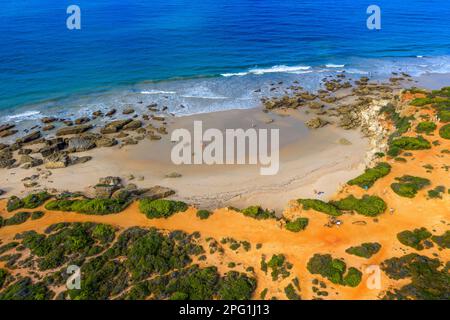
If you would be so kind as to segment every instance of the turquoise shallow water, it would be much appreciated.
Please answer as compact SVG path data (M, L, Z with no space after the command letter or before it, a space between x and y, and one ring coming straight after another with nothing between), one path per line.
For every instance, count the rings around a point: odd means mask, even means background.
M384 78L392 71L402 70L415 75L431 72L450 73L450 2L434 0L376 0L382 11L382 29L376 32L366 29L366 8L375 1L329 0L301 0L291 1L259 0L206 0L198 1L176 0L133 0L125 1L109 0L87 1L30 0L26 1L1 1L0 30L0 120L18 121L48 114L88 113L92 108L99 109L132 104L157 102L168 106L173 113L185 114L233 108L248 108L254 106L263 95L283 93L270 91L270 84L274 82L288 83L297 80L307 88L316 89L324 76L345 70L354 76L365 75ZM67 6L74 3L80 6L82 14L82 30L69 31L65 24ZM255 92L260 87L263 92Z

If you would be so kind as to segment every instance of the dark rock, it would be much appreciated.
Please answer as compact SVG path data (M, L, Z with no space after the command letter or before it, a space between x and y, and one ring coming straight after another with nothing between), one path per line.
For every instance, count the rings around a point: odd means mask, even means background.
M123 126L122 130L135 130L141 127L142 126L142 122L139 120L133 120L127 124L124 126Z
M325 120L318 117L316 118L311 119L305 123L308 128L315 129L320 128L328 124L329 122Z
M13 124L4 124L0 125L0 132L4 131L9 130L15 127L15 125Z
M53 169L64 168L68 166L70 162L70 160L69 156L65 153L54 153L45 159L45 168L48 169Z
M57 121L57 118L53 117L45 117L41 119L41 122L45 124L47 124Z
M111 122L107 124L101 129L101 133L103 134L107 134L116 133L120 131L123 127L133 121L131 120L133 119L127 119L123 120L116 120Z
M35 131L23 137L16 140L16 143L21 144L28 143L36 140L40 138L41 138L41 132L39 131Z
M69 135L80 134L89 130L92 129L92 125L85 124L85 125L72 126L68 127L61 128L57 130L56 135L57 136L62 136Z
M44 131L49 131L55 129L55 126L51 124L45 126L41 129Z
M68 152L81 152L86 151L92 149L96 147L96 144L93 139L87 138L80 136L76 136L78 137L74 137L67 140L68 146Z
M4 138L15 134L19 131L17 130L3 130L5 131L0 131L0 138Z
M79 125L87 123L91 121L91 119L87 117L82 117L77 119L73 122L77 125Z
M160 186L154 186L141 195L142 197L152 199L150 200L155 200L168 197L176 193L175 192L175 191L169 188L164 187Z
M73 165L85 163L93 159L92 158L91 156L84 156L82 157L74 157L70 160L70 164Z
M101 137L95 141L96 146L99 147L111 147L117 144L118 143L116 139L107 137Z
M131 114L135 112L136 111L132 108L128 108L124 109L122 113L125 115Z
M99 179L99 184L105 185L122 186L122 181L120 177L108 176L109 177L104 177Z
M106 113L106 116L110 117L114 115L117 111L116 109L112 109Z

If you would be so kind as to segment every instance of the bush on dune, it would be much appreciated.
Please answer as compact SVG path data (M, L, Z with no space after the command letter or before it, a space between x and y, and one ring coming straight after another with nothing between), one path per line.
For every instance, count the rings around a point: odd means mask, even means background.
M285 226L286 229L292 232L298 232L303 230L306 229L307 226L309 222L309 219L307 218L298 218L292 221L288 221Z
M395 179L399 182L391 184L391 189L397 194L403 197L414 198L418 191L431 184L430 180L425 178L418 177L414 176L406 175Z
M7 207L7 211L9 212L17 210L22 208L27 209L33 209L38 207L42 205L46 201L51 198L51 195L44 191L45 192L34 193L30 194L22 199L19 198L15 196L13 196L8 200Z
M379 179L389 174L391 170L391 166L388 163L382 162L378 164L373 168L366 169L366 171L361 175L353 179L348 182L349 185L357 185L365 189L372 187L375 182Z
M429 134L433 132L437 127L437 125L433 122L429 121L425 121L419 123L416 128L416 132L420 133L424 133Z
M316 199L298 199L297 202L303 206L303 209L308 210L312 209L313 210L327 214L333 216L339 216L343 214L340 210L333 205Z
M169 200L160 199L156 200L146 199L141 199L139 202L139 207L140 211L146 215L149 219L156 218L167 218L174 214L174 213L187 211L188 206L185 202Z
M260 220L271 219L273 218L276 219L276 216L274 212L263 208L259 206L251 206L246 208L241 211L245 216Z
M353 194L343 199L336 201L330 202L340 210L349 211L354 211L362 215L373 217L385 212L387 207L385 201L379 197L375 196L364 195L361 199L354 198Z
M412 231L408 231L410 230L403 231L397 234L397 238L402 244L413 248L420 251L424 249L423 241L428 239L433 235L425 228L421 228L419 229L415 229Z
M439 131L440 136L445 139L450 139L450 124L448 124L443 126L442 126Z
M378 252L381 248L381 244L374 242L376 243L363 243L359 246L354 246L347 249L346 248L346 253L354 255L368 259Z
M404 150L421 150L430 149L431 145L429 141L420 136L416 137L401 137L393 140L390 145L391 147L398 148Z
M347 286L354 287L358 286L361 281L362 273L358 269L351 267L347 270L346 264L343 260L339 259L335 259L329 254L314 254L307 263L307 267L308 271L312 274L318 274L328 279L333 283Z
M105 215L109 214L118 213L124 210L129 203L125 201L121 200L111 199L83 199L79 200L55 200L50 202L46 204L45 209L53 211L58 211L75 212L83 214L94 215Z

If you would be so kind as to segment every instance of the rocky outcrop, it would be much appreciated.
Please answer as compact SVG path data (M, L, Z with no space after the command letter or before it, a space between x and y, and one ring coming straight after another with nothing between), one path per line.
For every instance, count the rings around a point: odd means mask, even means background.
M96 143L95 142L92 138L88 137L76 136L78 137L73 137L67 140L68 147L67 150L69 152L81 152L86 151L92 149L96 147Z
M110 122L103 127L100 131L103 134L109 134L116 133L123 129L123 127L130 123L133 120L131 119L126 119L124 120L117 120Z
M323 119L319 117L308 120L306 123L305 123L308 128L313 129L317 129L322 127L330 123L328 121Z
M54 153L47 157L44 162L45 164L45 168L48 169L55 169L64 168L68 166L70 162L70 160L69 156L65 153Z
M16 143L21 144L29 143L34 141L40 138L41 138L41 132L39 131L35 131L23 137L16 140Z
M58 129L56 133L56 136L60 136L73 135L80 134L92 129L92 125L86 124L84 125L82 125L65 127Z
M169 188L164 187L160 186L154 186L141 195L141 197L148 198L152 200L154 200L168 197L175 194L175 191Z

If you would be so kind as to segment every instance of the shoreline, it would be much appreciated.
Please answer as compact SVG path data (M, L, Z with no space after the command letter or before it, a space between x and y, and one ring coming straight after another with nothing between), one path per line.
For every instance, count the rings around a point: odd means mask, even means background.
M205 253L205 258L192 261L202 267L215 266L221 276L235 270L254 278L258 285L249 298L258 299L267 289L271 296L281 299L290 298L285 289L297 279L297 289L303 299L323 298L314 285L324 282L325 299L373 299L403 297L413 294L419 297L423 289L415 278L398 280L386 263L416 254L422 259L449 260L448 245L438 239L448 237L449 199L446 188L436 197L429 193L440 186L448 186L448 155L450 146L447 138L439 132L445 125L439 122L425 137L432 143L428 149L402 152L401 157L377 156L377 162L382 161L391 166L389 172L369 188L345 183L354 178L375 161L375 152L386 151L389 146L388 137L398 130L395 118L379 111L389 103L403 120L413 115L402 137L416 137L418 125L426 119L435 119L435 110L429 107L416 107L411 103L412 99L425 97L425 93L404 91L396 79L390 81L395 84L371 84L362 78L354 89L335 90L340 106L316 109L314 102L300 102L296 96L264 101L265 109L237 110L166 120L165 129L168 133L175 128L192 125L193 118L203 120L211 127L265 127L275 126L282 128L280 153L286 170L272 179L273 189L265 190L253 190L262 183L250 174L252 170L257 174L257 168L205 168L201 166L191 166L179 178L162 178L170 168L164 160L172 147L167 135L161 134L161 140L144 139L137 144L119 145L103 149L97 148L76 154L81 157L92 156L89 161L56 170L44 180L57 179L63 188L84 177L84 182L92 181L91 186L97 183L97 178L110 172L120 176L117 183L125 189L134 184L140 190L166 180L174 184L176 195L168 198L188 200L187 210L165 217L150 217L140 208L141 200L135 199L119 212L103 215L93 212L83 213L60 211L40 205L35 208L45 214L38 220L3 226L0 230L1 241L13 241L16 234L32 229L38 232L47 230L48 226L63 222L70 228L70 223L79 222L102 223L115 227L120 232L135 227L147 228L154 227L166 234L180 231L198 235L198 240L205 248L216 242L222 251ZM342 214L337 217L320 208L309 208L294 199L311 198L325 205L334 205L324 200L363 199L367 196L377 198L384 203L385 208L374 215L343 208ZM312 271L309 265L313 258L325 254L342 261L358 271L360 279L355 287L331 281L326 275ZM247 187L242 198L211 204L214 208L212 215L206 219L200 218L196 207L203 209L208 199L193 197L192 192L203 194L218 186L223 197L227 186L239 191L237 182ZM429 179L430 185L411 199L395 191L392 184L405 174ZM275 280L262 267L262 260L281 254L291 265L287 277ZM272 208L283 202L281 215L263 220L246 216L245 211L225 206L244 206L259 205ZM434 237L424 244L426 250L415 247L399 235L415 231L425 227ZM348 252L349 248L369 242L379 245L381 249L367 258ZM381 287L373 289L368 286L371 274L367 272L367 266L380 266ZM150 162L155 177L127 177L128 172L120 171L131 167L140 172L147 169ZM299 231L291 231L286 225L298 218L307 219L307 227ZM248 250L236 250L226 244L229 238L251 244ZM0 200L0 209L3 219L12 219L18 211L6 212L7 200ZM19 263L20 268L13 269L17 276L36 269L25 267ZM50 286L55 293L64 293L64 285ZM6 263L0 260L0 267L9 269L13 255ZM423 278L429 288L433 286L432 278ZM326 191L322 196L312 190L316 187ZM300 96L309 97L309 93L300 92ZM56 188L53 193L65 197ZM289 106L282 108L273 108L279 104ZM342 137L352 144L341 143ZM330 81L327 86L340 85ZM31 257L28 250L23 258ZM106 186L100 179L98 186ZM440 271L432 270L434 276ZM202 182L212 183L202 186Z

